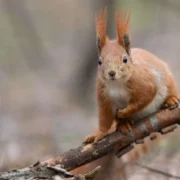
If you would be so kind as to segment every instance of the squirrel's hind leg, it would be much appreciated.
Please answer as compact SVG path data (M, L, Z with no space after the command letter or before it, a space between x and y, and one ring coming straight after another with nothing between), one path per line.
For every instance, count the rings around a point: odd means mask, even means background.
M168 98L167 99L164 104L163 107L163 108L167 108L171 110L177 108L175 107L179 107L178 106L179 101L177 96L172 96Z

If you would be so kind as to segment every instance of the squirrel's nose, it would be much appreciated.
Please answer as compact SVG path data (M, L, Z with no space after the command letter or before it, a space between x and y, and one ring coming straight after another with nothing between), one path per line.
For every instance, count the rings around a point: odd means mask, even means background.
M116 72L113 70L109 71L108 73L111 77L115 76Z

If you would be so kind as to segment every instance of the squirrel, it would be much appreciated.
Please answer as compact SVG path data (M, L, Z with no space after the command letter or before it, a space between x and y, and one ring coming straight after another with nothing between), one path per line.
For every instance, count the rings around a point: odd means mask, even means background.
M107 8L101 10L96 16L96 32L97 38L96 43L99 57L98 62L97 89L96 90L99 113L99 131L93 135L88 136L84 141L86 143L96 143L106 135L114 122L116 122L116 130L119 130L123 133L128 133L131 129L131 121L136 121L155 113L161 109L162 107L172 109L178 107L178 92L174 78L167 64L155 55L143 49L130 47L129 27L130 23L130 13L127 11L122 12L122 10L118 9L115 17L117 29L117 39L111 40L106 36L107 16Z

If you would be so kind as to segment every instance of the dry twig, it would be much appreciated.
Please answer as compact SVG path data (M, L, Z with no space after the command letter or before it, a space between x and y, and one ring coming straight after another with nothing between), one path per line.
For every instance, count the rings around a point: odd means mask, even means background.
M160 174L169 178L180 179L180 176L176 176L169 173L165 172L164 171L149 167L138 163L135 163L133 164L139 167L147 170L155 173Z

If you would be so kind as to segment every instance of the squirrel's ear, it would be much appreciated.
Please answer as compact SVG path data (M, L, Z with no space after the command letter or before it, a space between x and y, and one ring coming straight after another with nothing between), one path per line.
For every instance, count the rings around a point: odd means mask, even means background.
M130 44L129 31L130 17L130 13L128 12L124 12L124 13L120 11L120 10L119 8L116 12L116 22L117 28L118 42L126 51L129 56L130 54Z
M96 44L99 52L100 52L102 48L106 43L106 34L107 18L107 8L103 9L101 9L96 15L96 19L95 17L96 23Z

